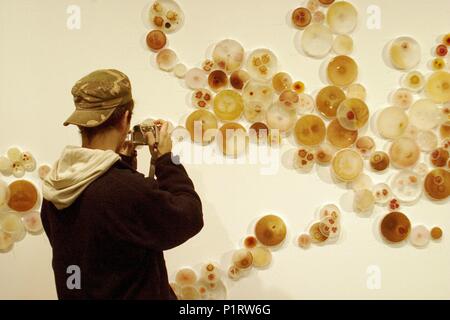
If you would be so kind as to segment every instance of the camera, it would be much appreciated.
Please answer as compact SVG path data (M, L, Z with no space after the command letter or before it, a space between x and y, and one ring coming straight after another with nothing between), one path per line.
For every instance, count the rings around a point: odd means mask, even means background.
M156 146L157 146L159 135L159 130L161 129L163 122L159 120L148 119L137 125L134 125L132 129L128 135L127 140L132 142L134 146L139 146L148 145L147 138L146 140L146 135L148 132L152 132L156 139Z

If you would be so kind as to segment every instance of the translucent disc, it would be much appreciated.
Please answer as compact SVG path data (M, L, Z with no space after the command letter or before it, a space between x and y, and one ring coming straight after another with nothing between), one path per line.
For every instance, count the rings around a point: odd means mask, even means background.
M6 204L8 203L9 199L10 196L8 187L6 183L4 181L0 180L0 208Z
M147 45L150 49L154 51L158 51L165 47L167 40L166 36L163 31L157 30L152 30L147 34L146 41Z
M192 94L191 100L192 106L197 107L195 108L205 109L210 107L212 103L213 99L213 96L211 92L207 89L196 89Z
M175 277L176 284L180 285L181 286L189 286L194 285L197 280L197 276L195 272L195 271L190 268L183 268L178 271Z
M345 1L334 2L328 9L327 14L327 22L333 32L339 34L344 34L352 32L355 28L357 24L357 12L353 5Z
M350 182L356 179L362 173L364 166L363 160L361 156L356 151L349 149L345 149L336 153L332 161L332 169L336 177L340 180L346 182Z
M357 213L363 213L371 211L373 209L375 202L375 198L373 194L370 190L364 189L355 192L354 201L354 208Z
M24 226L21 220L17 215L13 214L8 214L2 218L1 221L1 230L6 233L8 234L16 241L20 238L24 231Z
M392 96L392 102L393 106L399 107L404 109L408 109L413 103L413 96L410 90L404 89L398 89Z
M218 43L215 47L212 54L214 62L218 66L225 71L230 73L240 68L244 59L244 50L242 46L239 42L230 39L226 39Z
M447 198L450 194L450 172L444 169L438 168L440 169L435 169L428 173L425 179L424 185L424 189L427 194L431 199L436 200L443 200Z
M238 268L242 270L247 269L251 267L253 262L253 256L250 250L246 249L239 249L234 252L232 257L232 261L234 265Z
M224 71L220 70L214 70L209 74L208 79L208 84L211 89L216 92L219 91L228 85L228 77L226 73Z
M390 161L389 155L386 153L381 151L377 151L372 154L369 161L370 165L372 169L379 172L383 171L389 167Z
M430 241L430 232L426 226L420 225L413 228L409 237L411 244L415 246L416 247L423 247L427 246Z
M321 208L320 212L319 213L320 220L322 220L325 218L332 218L337 221L341 220L340 219L341 212L339 208L336 205L332 204L328 204Z
M314 99L309 95L304 93L300 93L302 94L299 94L299 104L297 109L297 113L301 115L312 112L313 108L314 110L315 104Z
M218 141L219 147L223 154L227 156L236 157L242 154L246 151L248 142L248 136L244 127L237 123L230 122L225 124L219 129L218 136Z
M270 129L276 129L282 132L286 132L290 131L293 127L296 119L296 115L295 111L289 111L277 104L275 104L269 108L266 115L267 124Z
M264 247L256 247L250 250L253 257L253 266L257 268L264 268L270 265L270 264L272 260L272 254L270 250Z
M38 201L38 192L35 186L30 182L26 180L16 180L9 185L9 192L10 196L9 200L8 205L12 210L19 212L26 212L30 210L35 207Z
M328 238L328 235L323 234L320 229L321 223L322 222L315 222L309 229L309 234L311 238L312 242L317 243L321 243L325 242Z
M180 7L175 1L171 0L158 0L153 3L150 8L149 16L149 20L152 26L165 32L168 33L176 32L178 30L182 27L184 20L184 16L183 12Z
M299 100L299 95L295 92L291 90L285 90L280 94L279 99L280 105L284 107L286 110L291 111L297 112L297 110L299 106L300 101Z
M199 68L193 68L188 71L184 77L185 82L186 86L190 88L191 89L200 89L205 87L207 83L207 79L205 71Z
M262 121L266 119L267 107L267 106L259 101L246 101L244 104L244 117L250 122L258 122Z
M304 52L308 55L315 58L319 58L323 57L329 53L332 47L333 41L333 36L329 28L321 24L311 24L304 30L299 44Z
M411 170L402 170L393 176L390 183L391 189L394 194L396 198L402 202L409 203L414 202L418 200L422 194L422 181L420 176L416 173Z
M328 86L320 90L316 98L316 105L319 112L323 115L328 118L332 118L336 117L337 110L342 101L344 101L346 97L344 92L338 87L334 86Z
M379 115L377 119L377 129L380 135L388 139L395 139L402 136L409 124L409 120L407 115L402 108L398 107L388 107L383 110Z
M164 71L169 71L173 70L173 69L177 63L178 59L176 54L173 50L169 49L164 49L160 51L159 51L156 57L156 61L159 68Z
M411 106L409 114L410 123L416 127L421 130L428 130L432 129L436 127L441 123L442 117L441 113L439 109L433 101L429 99L422 99L417 101Z
M353 40L350 36L346 35L338 35L334 40L333 45L332 47L334 52L339 55L348 55L352 53L353 49Z
M310 247L311 245L312 240L310 235L308 234L302 234L298 237L297 242L300 248L306 249Z
M281 93L285 90L290 89L293 82L291 76L288 74L284 72L280 72L276 74L275 74L273 78L272 79L272 85L274 89L277 93Z
M430 76L426 84L425 91L427 96L435 102L438 103L446 103L450 102L450 73L445 71L437 71Z
M444 148L438 148L434 150L433 151L430 156L430 160L433 165L437 167L444 167L447 165L449 158L449 151Z
M224 90L215 96L214 101L214 111L217 117L221 120L231 121L232 120L238 119L241 115L243 111L244 107L242 96L238 93L234 91L230 90Z
M271 105L273 101L274 93L274 89L270 85L266 83L253 80L249 80L244 86L242 92L242 97L245 102L253 101L257 101L261 104L267 107Z
M354 144L358 136L358 131L348 130L342 127L337 119L332 120L327 127L327 138L329 142L333 145L338 148L345 148L349 147Z
M27 215L22 218L23 223L27 231L33 233L37 233L43 230L43 227L39 212L34 212L28 215Z
M277 58L274 53L267 49L258 49L253 51L248 58L247 63L247 69L251 77L258 80L270 80L277 71Z
M372 192L374 196L375 202L379 204L385 204L394 197L391 189L388 184L383 183L379 183L372 188Z
M351 84L347 89L347 97L350 98L355 98L365 101L367 96L367 92L365 87L363 85L355 83L356 84Z
M359 137L355 144L356 149L357 149L364 158L366 158L370 157L373 152L374 151L376 146L375 142L371 137L367 136Z
M430 152L437 148L438 144L438 137L433 131L429 130L427 131L422 131L418 132L416 139L417 143L422 151L426 152Z
M197 143L206 144L210 143L215 137L218 126L217 120L215 116L210 112L202 109L193 112L189 115L186 121L186 128L189 132L192 140Z
M315 159L314 153L309 149L301 147L295 154L294 159L294 168L300 170L304 172L310 172L312 169L315 163L314 161Z
M408 89L416 92L420 91L424 88L425 84L425 78L421 72L417 71L412 71L405 75L405 76L402 82L403 82L403 86Z
M418 162L420 155L420 149L416 142L410 138L399 138L393 142L389 150L390 159L394 165L398 168L406 168L414 166Z
M316 162L317 162L321 164L329 164L334 156L335 152L334 148L330 145L326 143L324 143L319 146L316 150L315 155Z
M302 144L306 146L314 146L318 145L324 141L326 134L326 128L324 123L322 119L315 115L303 115L297 122L295 126L295 135L298 143Z
M408 37L399 37L392 42L389 49L389 55L392 65L396 68L402 70L409 70L417 66L420 61L421 57L421 49L419 43L415 39Z
M353 83L357 79L358 73L358 67L356 63L353 59L348 56L341 55L332 59L329 63L327 68L327 72L328 78L333 85L340 86L347 86Z
M357 130L365 126L368 121L369 117L369 110L365 102L359 99L351 98L343 101L339 106L337 112L337 119L341 125L343 127L349 130Z

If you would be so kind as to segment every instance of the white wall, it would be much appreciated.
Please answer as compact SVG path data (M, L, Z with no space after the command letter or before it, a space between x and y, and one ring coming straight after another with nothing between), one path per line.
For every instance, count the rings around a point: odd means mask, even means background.
M426 249L418 250L408 244L398 249L383 244L376 232L376 225L384 211L378 207L370 218L361 218L349 210L343 214L343 235L338 244L302 250L294 245L295 238L312 220L317 209L325 203L334 202L347 208L351 193L342 187L326 182L327 170L319 170L307 175L300 175L282 168L275 176L261 176L257 166L187 165L188 170L204 203L205 228L199 235L184 245L165 254L169 273L173 274L179 267L198 264L213 259L227 268L231 251L240 245L252 222L260 215L274 213L281 215L288 224L289 238L285 247L275 252L272 268L262 271L253 271L250 276L236 283L227 282L230 298L241 299L259 298L276 299L337 298L450 298L450 245L448 235L439 243L431 243ZM53 162L65 144L79 144L77 129L63 127L62 123L73 109L70 90L75 81L92 70L100 68L118 68L130 76L137 104L135 120L159 116L176 122L190 111L186 102L189 92L179 80L156 69L150 61L152 56L142 43L147 31L142 18L143 10L149 1L91 0L0 0L0 153L4 154L10 145L17 145L34 153L39 162ZM323 86L318 71L322 62L304 57L295 50L293 42L296 31L285 22L289 12L302 1L274 0L221 1L217 0L179 0L186 17L185 28L169 37L171 46L188 66L198 66L214 43L225 38L235 38L248 50L267 46L279 56L280 68L305 82L309 93L313 93ZM368 103L372 112L388 105L388 94L399 85L400 73L388 68L382 60L382 49L389 40L400 35L413 35L422 45L423 57L420 69L426 73L431 50L438 36L448 32L449 0L416 1L354 0L361 17L358 29L354 32L355 48L354 56L360 67L360 80L368 89ZM0 298L51 299L56 298L51 267L51 252L46 235L28 236L8 253L0 255ZM446 233L450 232L449 203L437 205L423 198L416 206L403 208L415 224L440 225ZM366 8L373 4L381 7L382 30L368 30L365 26ZM69 4L80 5L82 21L81 30L71 31L66 28L66 10ZM368 290L366 270L371 265L379 266L382 274L381 290ZM148 156L140 156L140 169L146 173ZM388 175L374 176L375 182L382 182ZM35 174L26 177L35 179Z

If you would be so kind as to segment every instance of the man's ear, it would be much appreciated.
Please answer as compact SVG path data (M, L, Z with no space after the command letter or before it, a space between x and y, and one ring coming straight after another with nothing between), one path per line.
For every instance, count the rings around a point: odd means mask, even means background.
M130 113L128 109L124 114L122 118L120 123L121 125L121 129L124 130L128 131L129 121L128 122L129 117L129 113Z

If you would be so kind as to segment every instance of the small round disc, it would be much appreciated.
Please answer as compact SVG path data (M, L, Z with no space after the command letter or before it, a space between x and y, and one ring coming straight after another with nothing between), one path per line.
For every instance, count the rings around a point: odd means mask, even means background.
M259 242L266 246L276 246L280 244L285 240L287 231L286 226L284 222L280 217L273 215L267 215L259 219L255 227L255 234Z
M398 212L391 212L384 217L381 223L380 229L382 234L385 239L391 242L395 243L403 241L407 238L410 233L411 225L410 221L407 216L402 213Z
M341 56L337 56L330 61L327 67L327 72L328 78L333 85L340 86L347 86L353 83L357 79L358 75L358 67L356 63L353 59L348 56L344 55L339 55Z

